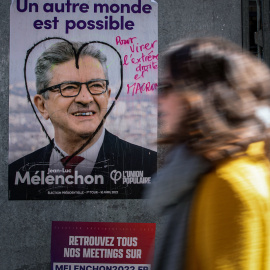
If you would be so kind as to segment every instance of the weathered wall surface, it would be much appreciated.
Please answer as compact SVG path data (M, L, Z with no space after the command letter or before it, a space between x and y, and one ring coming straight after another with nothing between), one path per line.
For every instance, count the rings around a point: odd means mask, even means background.
M157 222L157 237L158 237L162 221L158 221L156 217L147 212L144 200L100 200L78 201L8 201L7 161L8 151L8 105L9 49L9 12L10 0L1 0L0 5L1 24L0 29L0 73L1 79L0 90L1 94L0 119L0 190L1 220L0 237L1 241L0 256L0 269L7 270L37 270L50 269L50 233L52 220L73 221L108 222ZM157 0L159 7L159 48L161 52L170 42L183 38L210 35L219 35L229 39L241 45L241 0L226 0ZM163 150L159 149L160 159L163 159Z
M159 5L159 49L162 50L170 42L183 38L207 36L221 36L231 40L241 45L242 41L241 32L241 0L234 1L232 0L227 1L217 0L170 0L168 1L162 0L158 1Z

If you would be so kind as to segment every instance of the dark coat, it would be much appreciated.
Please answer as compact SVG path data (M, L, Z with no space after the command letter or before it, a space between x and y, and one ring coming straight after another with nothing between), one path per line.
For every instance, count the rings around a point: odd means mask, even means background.
M117 199L124 198L128 199L141 198L143 187L147 184L142 182L150 182L148 177L155 173L157 168L157 153L148 149L132 144L120 139L106 130L104 140L98 155L95 166L91 174L93 180L95 176L103 175L103 182L89 184L85 183L80 185L54 184L48 184L48 182L43 180L48 174L49 162L53 146L50 144L14 162L9 165L9 199L14 200L41 199L98 199L102 198L107 199ZM128 172L139 172L139 177L134 176L123 181L123 176L130 176ZM16 174L20 173L20 180L15 185ZM135 182L129 183L131 179Z

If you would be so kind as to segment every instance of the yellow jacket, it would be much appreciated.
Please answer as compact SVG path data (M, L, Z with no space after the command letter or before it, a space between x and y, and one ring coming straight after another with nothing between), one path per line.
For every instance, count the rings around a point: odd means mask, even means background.
M192 270L236 269L243 270L263 270L270 269L270 185L269 162L264 154L263 147L263 143L259 142L250 145L245 155L226 160L217 165L216 168L202 178L196 190L194 199L192 204L187 245L186 264L185 269Z

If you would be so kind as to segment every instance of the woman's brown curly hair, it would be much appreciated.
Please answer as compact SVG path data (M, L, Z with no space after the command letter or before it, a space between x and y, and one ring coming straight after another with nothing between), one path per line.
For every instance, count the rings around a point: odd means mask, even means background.
M181 42L173 45L165 52L165 65L169 70L175 87L188 107L184 120L179 127L176 133L168 135L159 141L161 143L174 143L185 142L189 147L193 151L204 156L211 161L217 161L234 154L245 150L250 143L258 141L267 141L268 135L266 124L257 116L257 112L258 108L263 106L269 108L270 86L270 72L266 65L258 59L231 42L218 38L201 38Z

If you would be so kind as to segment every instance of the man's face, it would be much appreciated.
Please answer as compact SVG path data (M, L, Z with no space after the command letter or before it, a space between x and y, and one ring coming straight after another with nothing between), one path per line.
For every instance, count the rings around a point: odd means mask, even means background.
M102 95L91 95L84 83L79 94L77 97L62 97L59 91L49 91L49 97L46 101L41 95L36 95L35 99L42 98L44 105L44 111L40 110L39 105L35 100L35 103L45 119L50 119L55 129L55 140L65 140L69 141L71 139L86 138L94 132L100 123L107 111L108 102L110 95L110 89ZM98 60L89 56L82 56L79 60L79 69L76 68L75 63L75 59L55 66L51 69L52 77L49 87L55 85L70 81L85 82L95 79L105 79L105 75L102 66Z

